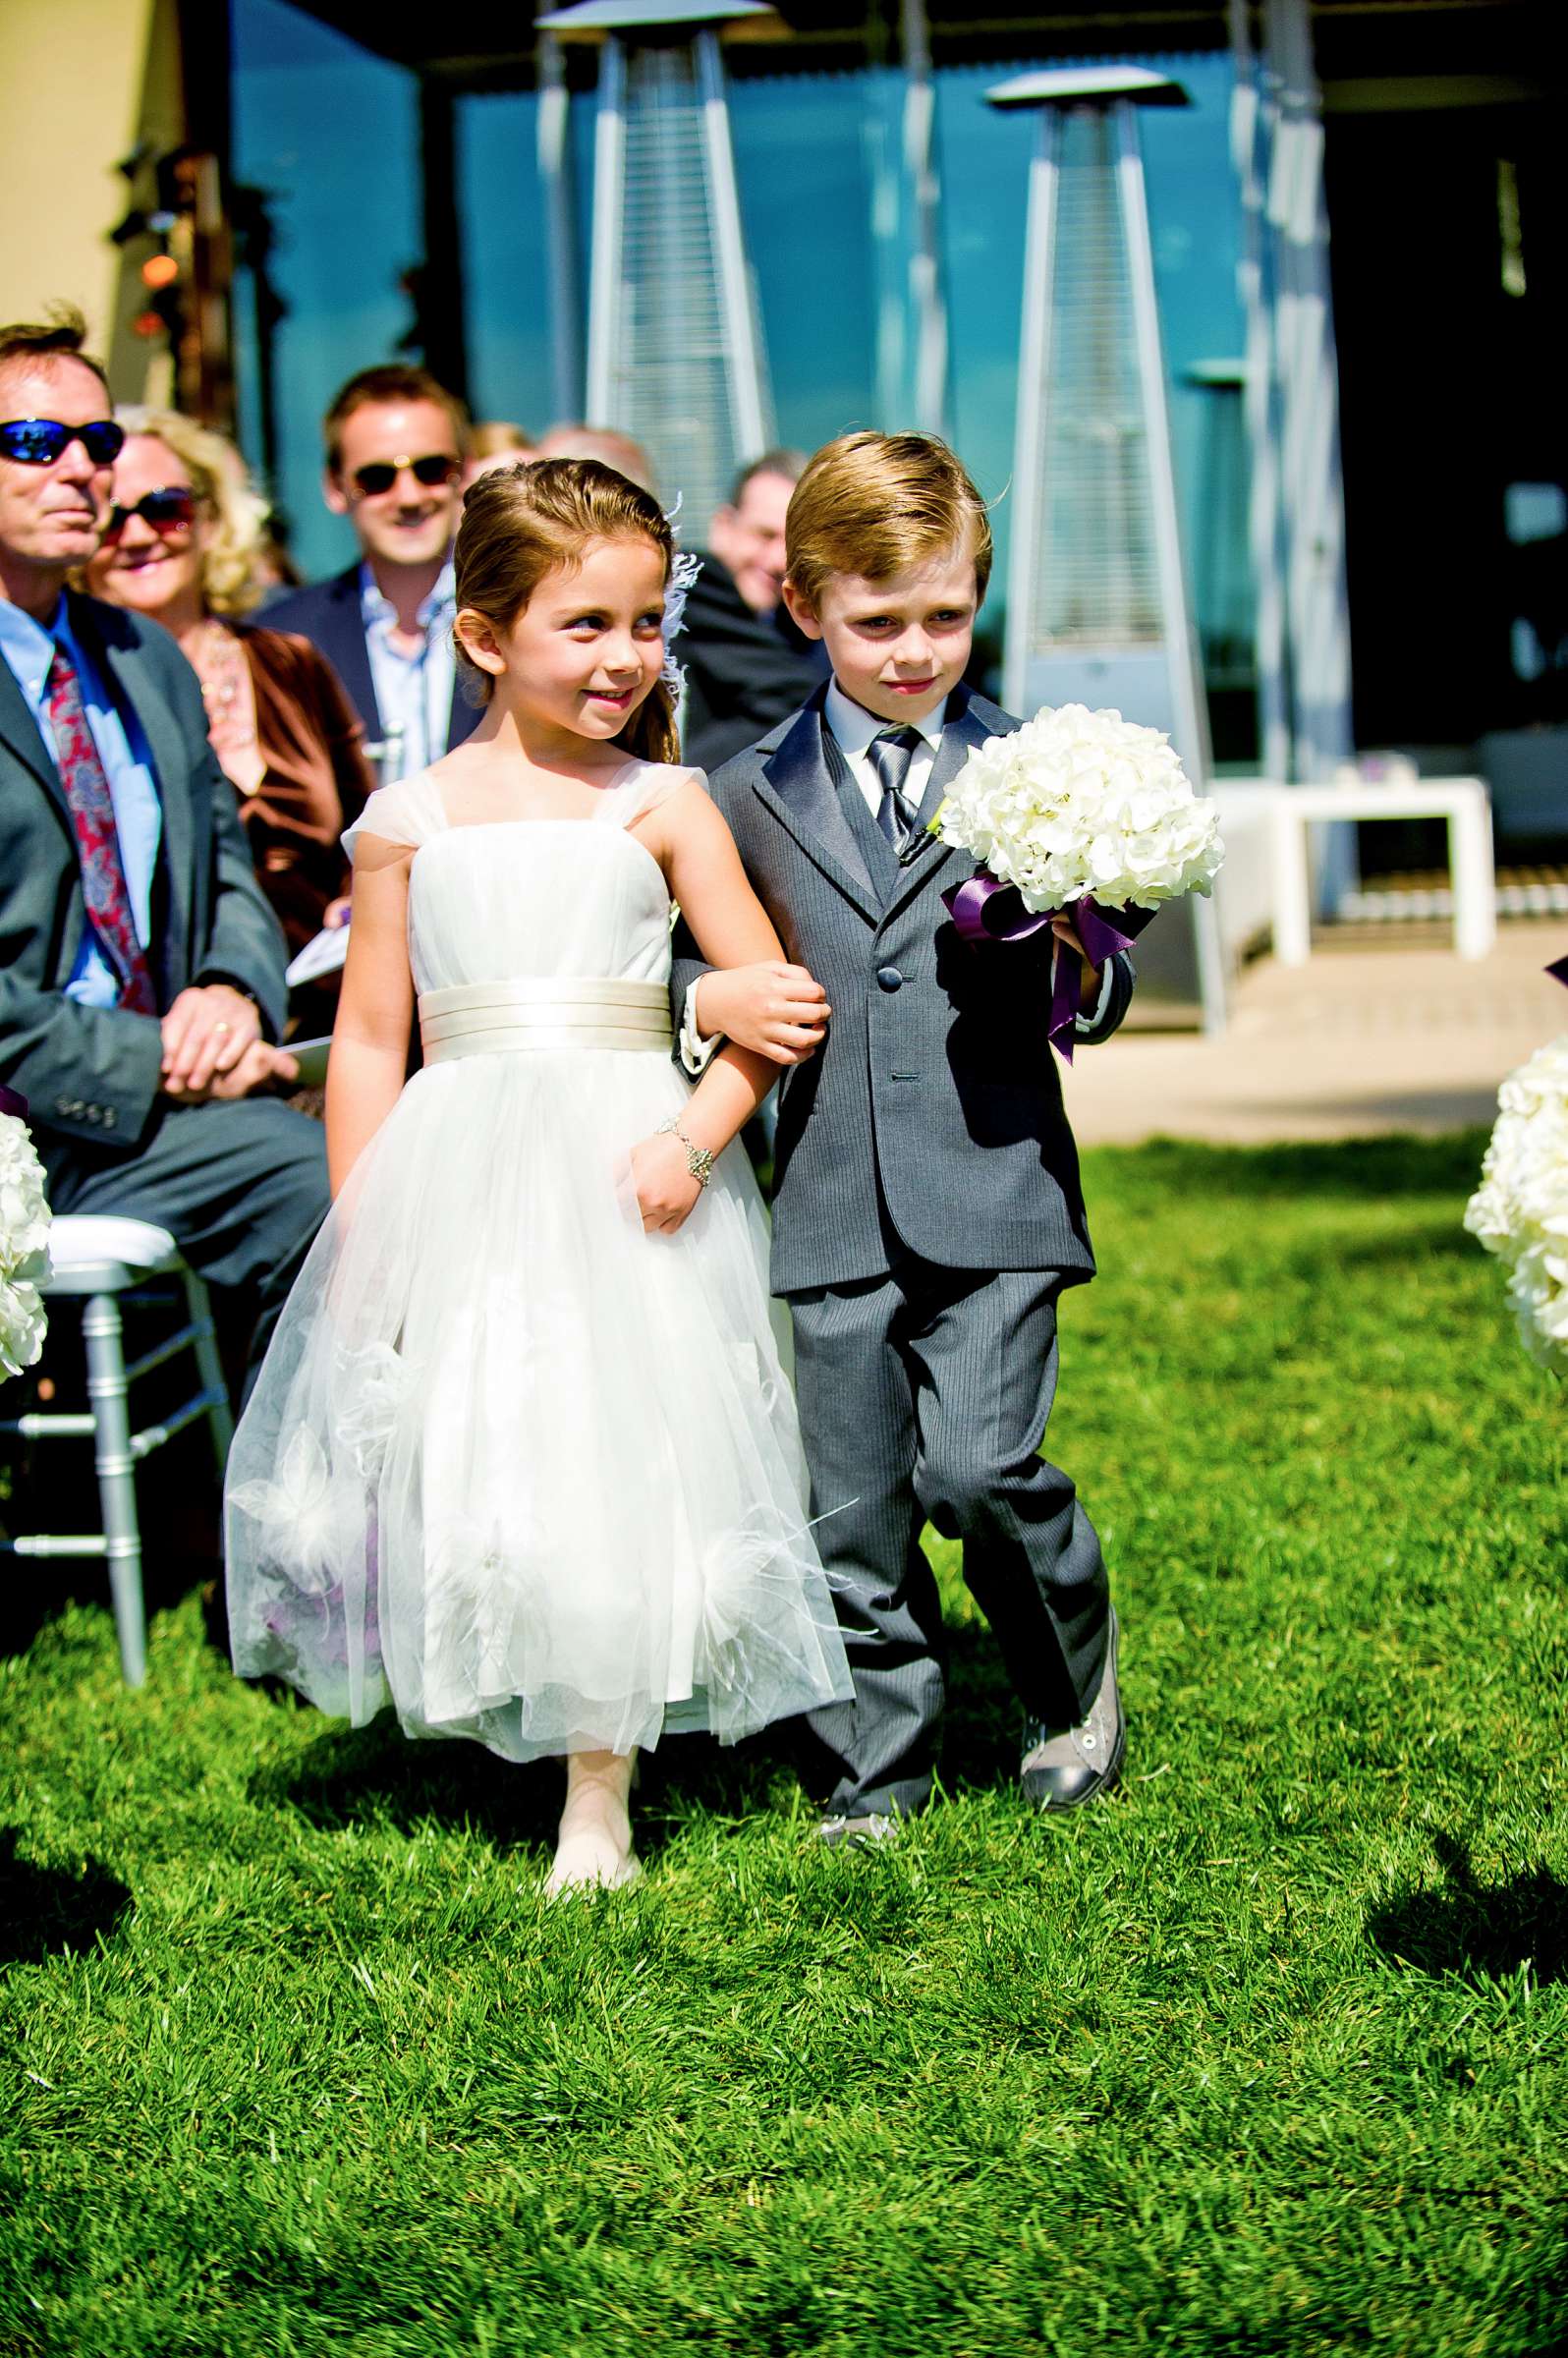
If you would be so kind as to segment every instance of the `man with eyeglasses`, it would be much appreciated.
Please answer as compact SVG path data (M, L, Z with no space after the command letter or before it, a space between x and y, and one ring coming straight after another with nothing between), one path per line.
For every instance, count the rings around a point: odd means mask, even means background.
M211 752L199 683L170 635L150 620L68 590L68 581L95 552L110 510L112 466L124 439L79 315L63 310L51 324L0 327L0 1081L24 1094L56 1211L124 1213L169 1229L191 1264L237 1305L250 1325L252 1369L328 1204L322 1130L271 1093L297 1075L296 1061L276 1044L287 1005L284 938L256 882L232 789Z
M457 694L452 630L455 605L451 550L460 515L468 423L463 407L423 368L388 364L360 372L341 389L324 418L326 504L350 522L361 544L361 562L329 580L280 599L267 608L268 626L307 636L333 664L372 743L383 745L381 783L418 772L468 736L478 719L478 709Z

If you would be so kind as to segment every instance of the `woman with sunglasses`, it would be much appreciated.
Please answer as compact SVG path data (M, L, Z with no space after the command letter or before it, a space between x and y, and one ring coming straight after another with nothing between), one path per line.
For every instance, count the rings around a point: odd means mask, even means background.
M329 663L306 639L245 621L263 595L266 506L249 482L241 456L224 437L171 412L122 410L126 438L114 464L112 501L98 551L84 570L90 593L157 620L174 636L200 679L213 750L236 789L259 882L283 925L291 953L346 918L348 877L339 837L356 818L372 784L360 745L361 727ZM331 1027L338 978L294 993L298 1029L308 1033Z

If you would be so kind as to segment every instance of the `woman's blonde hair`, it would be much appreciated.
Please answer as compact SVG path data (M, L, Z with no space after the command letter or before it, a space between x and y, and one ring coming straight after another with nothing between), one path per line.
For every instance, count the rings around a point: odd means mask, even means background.
M520 455L531 452L536 447L534 439L527 430L512 421L480 421L474 423L469 431L467 455L470 461L493 459L511 454Z
M123 407L115 414L128 434L157 438L182 463L209 519L202 558L201 584L204 602L213 613L232 619L254 608L268 584L259 562L267 540L268 504L252 484L240 452L225 436L178 413L140 407Z
M835 575L857 576L880 584L959 549L974 557L978 600L983 599L992 564L992 536L985 503L956 454L940 439L924 434L861 431L839 437L815 452L796 485L786 517L787 579L814 611L826 582Z
M674 553L671 530L655 498L612 469L591 460L557 459L495 469L479 477L467 492L455 549L456 606L477 612L499 636L511 627L548 574L577 569L589 542L642 539L658 550L667 583ZM660 680L613 741L629 753L652 761L678 762L680 750L671 692ZM494 679L471 660L459 635L456 642L460 663L484 702L493 695Z

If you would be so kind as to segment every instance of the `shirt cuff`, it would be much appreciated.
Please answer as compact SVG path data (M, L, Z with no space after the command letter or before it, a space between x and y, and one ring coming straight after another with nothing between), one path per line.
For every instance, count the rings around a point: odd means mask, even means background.
M1076 1031L1079 1036L1087 1036L1095 1030L1105 1015L1113 980L1112 960L1107 958L1102 968L1102 978L1099 993L1093 1009L1090 1011L1080 1010L1076 1020Z
M723 1035L718 1033L704 1039L699 1031L697 1017L697 997L700 977L689 986L685 997L679 1042L681 1062L688 1074L695 1078L700 1077L723 1042Z

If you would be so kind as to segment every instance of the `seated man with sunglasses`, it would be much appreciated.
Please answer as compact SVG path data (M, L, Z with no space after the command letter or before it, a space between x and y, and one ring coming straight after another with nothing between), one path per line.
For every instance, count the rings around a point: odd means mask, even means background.
M378 782L415 774L466 738L477 723L478 709L457 694L452 630L455 608L451 549L461 512L468 421L461 404L422 368L393 364L363 370L342 387L326 415L324 495L329 509L349 519L361 546L361 561L340 575L272 602L265 617L269 626L305 636L327 657L349 694L371 744L387 745Z
M0 1081L24 1094L56 1211L125 1213L170 1230L188 1260L244 1317L253 1368L328 1203L321 1128L271 1094L298 1069L276 1042L286 1006L284 937L256 882L232 789L211 752L199 682L170 635L153 622L66 588L94 553L110 510L113 464L124 443L100 367L84 354L81 317L65 312L52 325L0 327Z

